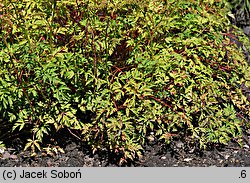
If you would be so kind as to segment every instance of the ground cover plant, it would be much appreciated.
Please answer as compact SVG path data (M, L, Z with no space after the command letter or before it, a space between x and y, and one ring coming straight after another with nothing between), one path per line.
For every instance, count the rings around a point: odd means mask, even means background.
M0 19L1 25L0 33L2 40L0 44L0 117L1 121L0 138L3 142L8 141L9 136L21 133L27 138L26 149L30 148L33 154L45 147L44 139L64 128L72 135L80 140L88 143L92 148L93 152L105 149L120 156L120 163L129 159L133 159L141 155L143 145L149 135L167 143L176 138L184 138L189 142L198 145L200 149L215 144L227 144L232 138L240 143L243 129L249 128L249 103L240 88L241 84L247 82L247 73L249 69L243 54L239 53L237 45L230 40L235 35L242 39L247 39L237 28L233 28L226 16L229 7L226 1L185 1L151 0L134 2L129 0L97 1L91 0L74 1L6 0L1 5Z

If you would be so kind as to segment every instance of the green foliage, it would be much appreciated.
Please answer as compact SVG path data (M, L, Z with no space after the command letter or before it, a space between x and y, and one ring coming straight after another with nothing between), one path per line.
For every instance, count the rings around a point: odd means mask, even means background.
M4 146L3 141L0 141L0 148L1 150L5 149L5 144ZM0 151L0 153L1 153L1 152Z
M232 138L238 138L241 134L241 126L245 124L237 118L236 108L249 113L247 106L249 102L237 86L245 81L244 77L247 67L243 55L238 52L236 44L231 44L227 36L230 26L229 22L225 17L227 11L225 3L220 1L172 1L164 0L135 2L130 0L124 1L116 0L112 1L49 1L29 0L15 1L6 0L3 5L1 19L1 36L3 40L0 44L0 110L1 118L12 125L13 132L20 131L28 131L30 136L25 148L30 148L34 152L39 149L44 137L55 131L65 128L72 134L81 140L88 142L95 150L106 148L116 153L123 153L124 160L128 158L133 159L141 154L142 147L149 132L154 131L157 138L169 142L175 137L189 136L203 148L212 143L226 144Z

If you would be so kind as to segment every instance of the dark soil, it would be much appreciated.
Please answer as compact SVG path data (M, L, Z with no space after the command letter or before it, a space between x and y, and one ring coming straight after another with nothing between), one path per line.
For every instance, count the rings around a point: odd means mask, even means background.
M121 166L134 167L182 167L186 166L193 167L205 167L209 166L228 167L243 167L250 166L250 134L246 134L243 143L243 147L240 147L237 142L232 142L227 146L211 146L213 148L202 151L192 145L177 140L168 145L154 141L148 142L143 153L143 157L132 162L125 163ZM111 154L104 150L93 155L88 146L70 137L63 135L59 135L57 141L59 146L64 149L65 153L40 153L33 157L31 157L30 151L23 151L24 145L25 143L19 138L15 138L15 140L11 141L9 148L3 153L0 159L0 167L110 167L119 166L117 156L113 156ZM50 142L55 142L52 138Z

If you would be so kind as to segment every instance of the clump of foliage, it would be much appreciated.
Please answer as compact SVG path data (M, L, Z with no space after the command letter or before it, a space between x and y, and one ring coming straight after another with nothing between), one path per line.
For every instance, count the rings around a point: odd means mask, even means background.
M44 138L52 132L65 128L76 137L89 143L94 151L99 149L106 148L113 152L123 154L124 160L128 158L132 159L140 155L145 139L149 132L154 132L157 139L169 142L175 137L185 136L196 142L203 148L212 143L226 144L232 138L238 138L241 134L241 127L245 122L238 119L238 108L249 116L248 102L238 86L245 81L244 76L247 66L243 55L239 53L237 46L229 41L228 35L230 24L225 15L227 10L224 1L160 0L151 0L134 2L130 0L97 1L91 0L44 1L36 0L6 0L2 6L1 18L0 67L0 114L4 124L10 127L15 132L24 130L29 137L26 148L31 148L34 153L39 148Z

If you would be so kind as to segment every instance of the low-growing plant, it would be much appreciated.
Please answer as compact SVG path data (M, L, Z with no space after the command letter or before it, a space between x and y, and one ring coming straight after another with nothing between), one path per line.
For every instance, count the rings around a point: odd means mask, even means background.
M39 150L44 137L65 127L74 136L80 140L88 142L94 151L105 148L114 153L122 154L121 162L128 158L133 159L140 156L148 134L154 131L156 138L169 143L174 138L189 137L203 148L210 144L226 144L233 138L238 139L241 135L241 126L246 123L239 119L238 108L249 116L249 103L238 86L245 81L245 73L248 66L244 60L244 56L230 40L228 35L231 24L226 17L228 9L225 1L173 1L163 0L134 2L129 0L98 1L86 0L76 1L70 0L66 1L12 0L5 0L1 14L1 28L0 75L0 115L5 122L11 125L14 133L18 131L27 131L29 138L26 147L34 151Z

